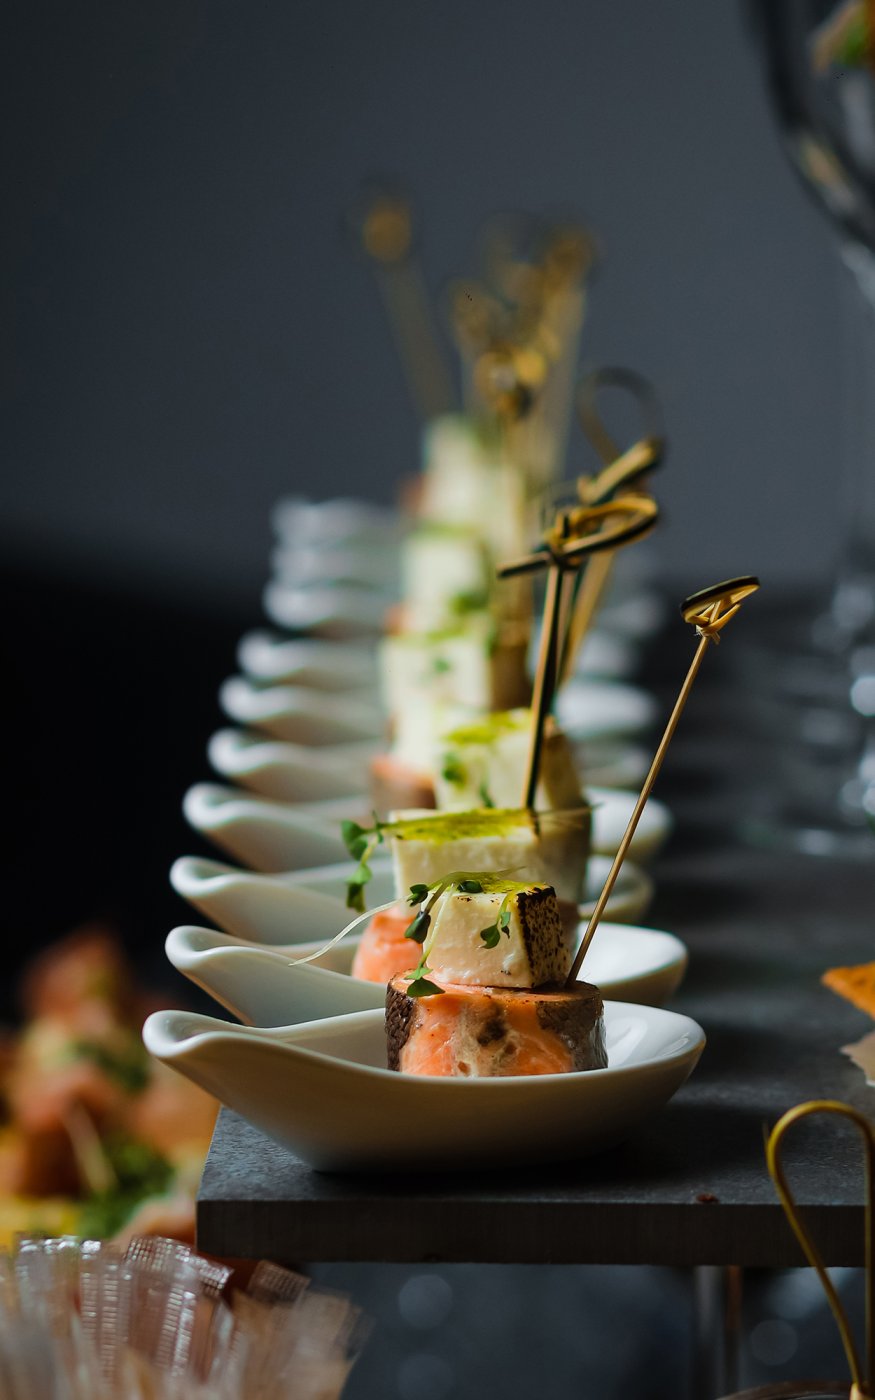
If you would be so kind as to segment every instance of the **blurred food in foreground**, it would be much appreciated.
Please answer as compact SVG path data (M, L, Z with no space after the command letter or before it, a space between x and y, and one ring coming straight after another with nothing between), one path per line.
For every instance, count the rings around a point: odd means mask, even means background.
M80 929L36 957L22 981L22 1003L25 1019L19 1032L6 1032L0 1051L0 1248L8 1247L16 1232L80 1234L99 1239L156 1233L194 1240L194 1197L215 1118L215 1100L150 1059L140 1037L142 1022L155 1005L139 985L111 931L96 925Z

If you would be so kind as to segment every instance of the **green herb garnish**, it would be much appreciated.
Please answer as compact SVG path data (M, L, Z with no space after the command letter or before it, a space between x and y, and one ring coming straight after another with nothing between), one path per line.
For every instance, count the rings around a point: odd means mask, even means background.
M424 997L443 994L444 990L421 974L411 976L408 980L408 994L412 997ZM431 969L424 969L425 972Z
M167 1159L143 1142L118 1137L109 1139L102 1145L116 1181L115 1185L104 1191L93 1193L84 1204L78 1222L79 1233L85 1238L103 1239L113 1236L124 1226L140 1203L146 1199L167 1194L175 1178L175 1169Z
M410 905L421 904L420 910L405 931L405 937L424 946L419 963L406 977L409 996L424 997L443 994L443 989L429 979L428 975L432 970L427 964L434 938L431 915L435 904L442 895L453 890L466 895L484 893L484 884L494 883L508 873L483 874L479 872L454 871L429 885L421 883L411 886L407 900ZM512 896L513 890L504 897L502 910ZM503 927L510 921L508 912Z
M132 1035L123 1046L111 1046L101 1042L82 1039L75 1042L71 1048L74 1057L90 1060L128 1093L135 1094L142 1092L147 1086L150 1075L150 1061L144 1045Z
M504 897L500 906L495 922L480 931L480 936L486 949L492 949L498 945L502 932L509 938L509 931L510 915L509 904L514 892L510 890Z
M423 909L415 917L405 930L404 937L420 944L424 944L431 924L431 914Z
M348 879L347 884L346 907L360 913L365 913L364 887L372 878L372 871L369 863L375 849L384 839L384 826L374 813L374 826L367 829L350 820L344 820L341 824L341 835L350 856L359 863Z
M485 779L480 782L478 789L478 793L483 807L489 809L494 809L496 804L491 797Z
M488 607L489 599L487 592L483 589L460 592L449 599L449 609L452 615L459 617L463 617L472 613L484 611Z
M452 664L446 657L440 656L436 656L432 659L431 666L431 670L434 675L440 675L450 672L453 668Z
M441 775L444 781L456 786L463 786L467 779L466 769L455 754L447 754L443 761Z

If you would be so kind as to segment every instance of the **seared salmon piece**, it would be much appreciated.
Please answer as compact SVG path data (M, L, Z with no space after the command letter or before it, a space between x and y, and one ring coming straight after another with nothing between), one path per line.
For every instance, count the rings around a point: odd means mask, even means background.
M607 1067L602 998L597 987L586 983L530 989L481 987L444 984L443 994L411 998L404 975L392 979L387 990L386 1021L389 1068L411 1074L435 1076L488 1077L564 1073Z
M435 797L433 780L428 773L417 772L405 761L389 752L375 756L370 762L370 788L373 805L378 814L384 815L396 807L424 809L435 808Z
M403 902L395 906L374 915L366 927L353 960L351 971L353 976L373 982L385 984L398 974L411 970L419 960L420 946L404 936L414 916L414 911Z

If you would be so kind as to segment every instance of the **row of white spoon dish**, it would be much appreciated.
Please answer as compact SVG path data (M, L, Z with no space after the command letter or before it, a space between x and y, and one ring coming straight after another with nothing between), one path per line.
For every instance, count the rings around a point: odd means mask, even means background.
M242 639L239 656L245 675L225 683L221 698L228 717L256 732L222 730L210 743L210 759L219 773L251 791L198 783L185 797L185 812L193 827L254 869L246 871L197 857L177 860L170 877L178 892L224 931L183 925L167 937L171 962L248 1026L177 1012L156 1013L144 1026L144 1039L152 1054L194 1080L320 1170L376 1170L538 1162L573 1156L615 1142L642 1117L667 1101L691 1071L705 1042L700 1028L686 1017L658 1009L684 976L687 950L672 934L625 924L643 916L653 891L650 877L627 863L587 959L585 974L605 991L609 1069L585 1073L488 1080L434 1080L386 1071L382 989L350 975L356 939L349 938L306 965L294 961L317 951L349 920L343 897L350 866L338 834L339 819L366 815L367 768L382 731L371 637L378 630L365 611L390 585L399 521L392 513L343 501L315 504L282 502L274 515L280 543L266 600L272 618L310 635L288 639L257 631ZM653 722L652 701L631 686L575 681L567 688L561 720L577 742L587 744L587 773L638 782L647 756L622 741ZM587 919L635 799L590 787L597 855L592 858L581 920ZM637 837L636 858L651 857L671 828L667 809L651 801ZM622 672L638 635L637 624L600 643L607 675ZM370 904L392 897L389 860L375 858ZM640 621L642 612L621 596L615 607ZM318 573L324 560L335 559L333 580Z

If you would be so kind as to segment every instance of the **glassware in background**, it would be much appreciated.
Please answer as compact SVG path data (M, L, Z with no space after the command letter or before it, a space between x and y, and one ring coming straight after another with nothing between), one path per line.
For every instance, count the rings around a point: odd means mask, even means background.
M744 822L745 833L760 843L790 845L812 853L872 855L871 817L875 814L875 379L875 6L871 0L760 0L755 8L774 106L789 157L805 186L830 219L838 235L843 322L841 428L833 462L824 464L824 491L838 497L842 520L840 554L828 603L780 630L783 639L748 656L755 714L761 737L772 746L774 762L768 785Z

